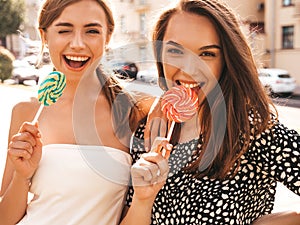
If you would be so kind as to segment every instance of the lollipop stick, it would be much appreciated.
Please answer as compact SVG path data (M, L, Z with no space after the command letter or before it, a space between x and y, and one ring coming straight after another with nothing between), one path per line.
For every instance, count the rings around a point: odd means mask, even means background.
M41 104L32 122L34 125L36 123L44 107L44 104Z
M167 140L170 141L173 131L175 125L175 121L172 121L170 128L167 135Z
M159 136L155 138L154 142L152 144L151 148L151 152L158 152L162 152L162 155L165 156L166 151L165 151L163 147L162 147L157 151L157 148L159 144L161 144L162 141L167 140L169 142L175 125L175 121L172 121L170 128L167 135L167 138L163 137L159 137Z

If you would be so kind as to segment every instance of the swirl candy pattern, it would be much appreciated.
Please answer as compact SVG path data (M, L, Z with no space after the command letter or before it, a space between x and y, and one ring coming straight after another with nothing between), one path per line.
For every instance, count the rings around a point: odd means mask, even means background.
M190 119L194 116L197 111L199 106L197 93L192 89L188 88L186 88L183 86L175 86L166 92L162 97L161 105L161 109L165 114L169 120L179 123L184 122Z
M64 74L60 72L56 71L52 71L41 84L39 89L38 92L38 98L39 102L46 106L48 106L56 102L61 95L62 95L63 91L66 86L66 78Z

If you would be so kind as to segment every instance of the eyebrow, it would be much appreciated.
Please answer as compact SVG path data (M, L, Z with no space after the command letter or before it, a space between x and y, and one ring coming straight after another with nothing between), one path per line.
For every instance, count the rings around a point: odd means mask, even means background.
M168 41L167 44L173 45L181 49L184 49L183 46L173 41Z
M222 48L218 45L213 44L213 45L204 46L198 49L201 50L214 49L220 49Z
M216 49L221 49L221 47L219 45L213 44L214 45L210 45L204 46L198 49L201 50ZM185 48L181 45L173 41L168 41L167 44L173 45L181 49L183 49Z
M54 25L57 27L63 26L68 27L72 27L74 26L70 23L66 22L61 22ZM101 27L102 29L102 25L98 23L90 23L83 26L86 27Z

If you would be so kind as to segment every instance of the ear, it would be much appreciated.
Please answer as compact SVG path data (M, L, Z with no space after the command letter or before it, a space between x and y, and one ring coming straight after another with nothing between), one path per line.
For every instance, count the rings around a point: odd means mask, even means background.
M105 45L108 45L110 41L111 37L111 35L107 35L106 38Z
M41 40L43 45L47 45L47 34L45 30L41 29L39 29Z

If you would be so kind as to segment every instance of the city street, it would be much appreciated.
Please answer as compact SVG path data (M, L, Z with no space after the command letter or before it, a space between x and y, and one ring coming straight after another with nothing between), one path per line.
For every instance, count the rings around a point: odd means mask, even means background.
M10 120L10 116L11 110L14 104L20 101L28 99L33 96L36 96L37 92L37 86L25 86L4 84L0 84L0 103L1 107L0 118L0 161L0 179L2 179L2 175L5 161L7 140L9 126ZM274 212L286 210L296 210L300 212L300 198L291 192L281 185L279 185L277 192ZM300 133L300 119L299 121L300 108L291 107L283 106L277 106L279 114L280 121L286 125L287 127L295 129ZM144 91L157 95L161 94L161 90L156 86L151 85L137 81L136 81L125 84L129 89L143 92Z

